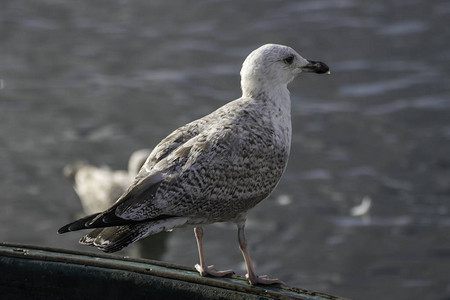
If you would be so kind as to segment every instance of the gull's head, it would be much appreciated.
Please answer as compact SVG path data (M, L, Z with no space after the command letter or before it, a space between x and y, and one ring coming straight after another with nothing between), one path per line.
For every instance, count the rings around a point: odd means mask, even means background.
M299 73L306 72L311 72L321 74L326 73L330 73L328 66L321 62L307 60L290 47L276 44L267 44L260 47L249 54L242 65L241 73L241 85L244 95L254 97L259 93L264 92L265 89L272 89L278 87L286 87Z

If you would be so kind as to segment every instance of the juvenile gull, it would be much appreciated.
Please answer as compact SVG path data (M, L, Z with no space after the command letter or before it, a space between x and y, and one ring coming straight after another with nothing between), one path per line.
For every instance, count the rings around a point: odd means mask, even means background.
M152 152L132 184L113 206L101 213L91 215L59 228L59 233L84 229L96 228L80 240L81 244L92 245L106 252L114 252L146 236L179 227L193 226L199 253L200 263L195 266L201 275L223 276L232 273L232 270L218 271L205 263L202 246L203 226L211 223L229 221L237 223L239 246L246 264L250 284L266 284L283 283L279 280L256 275L249 256L244 230L247 212L272 192L284 171L290 151L291 137L290 97L287 86L300 72L329 73L329 69L324 63L306 60L291 48L283 45L267 44L255 50L245 59L241 71L241 81L242 97L227 104L208 115L183 126L173 132L159 143Z

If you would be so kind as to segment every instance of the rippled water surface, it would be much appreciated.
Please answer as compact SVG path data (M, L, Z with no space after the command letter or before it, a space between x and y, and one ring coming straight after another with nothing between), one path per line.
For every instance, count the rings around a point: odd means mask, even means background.
M56 229L82 210L71 185L62 177L62 166L81 158L97 165L107 164L116 169L124 169L131 151L153 146L175 128L240 96L238 71L245 56L256 47L269 42L289 44L307 58L324 61L331 67L332 76L304 74L290 85L293 117L293 139L289 166L275 192L250 213L247 227L251 253L259 273L279 277L289 284L357 299L450 299L450 293L450 21L450 2L443 0L357 1L353 0L269 1L190 1L189 5L182 1L39 1L7 0L0 3L0 188L1 192L0 240L5 241L93 251L76 244L79 234L56 235ZM240 275L245 271L237 245L235 227L229 224L206 227L205 236L206 260L220 268L234 268ZM193 266L198 260L192 230L182 229L169 234L162 260ZM352 209L364 199L371 199L370 211L364 216L352 216Z

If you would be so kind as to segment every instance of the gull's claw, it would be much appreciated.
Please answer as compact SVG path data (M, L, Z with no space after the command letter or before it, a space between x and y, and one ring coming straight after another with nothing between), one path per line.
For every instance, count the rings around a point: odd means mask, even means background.
M233 270L224 270L220 271L215 269L213 264L205 268L203 268L200 264L196 264L195 267L195 269L199 272L201 276L205 276L210 275L216 277L222 277L227 275L234 274Z
M246 278L252 286L253 285L261 284L266 285L270 285L275 284L286 285L284 282L276 278L272 279L267 276L269 275L254 276L250 276L247 274L246 273Z

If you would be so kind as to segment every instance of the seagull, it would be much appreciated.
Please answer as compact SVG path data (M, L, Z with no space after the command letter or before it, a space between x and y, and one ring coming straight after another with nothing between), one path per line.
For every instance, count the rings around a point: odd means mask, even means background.
M128 162L128 170L119 170L115 171L107 166L103 166L99 167L87 164L85 161L79 161L65 166L63 172L66 178L70 180L76 192L79 197L85 214L92 214L106 210L125 192L130 185L151 152L151 149L141 149L132 153Z
M204 231L202 226L218 222L235 222L238 230L238 241L247 269L247 279L251 285L264 284L284 284L281 280L257 275L249 255L244 228L248 211L271 194L284 172L290 152L291 132L290 94L286 86L301 72L330 73L328 66L322 62L307 60L290 47L276 44L266 44L251 52L245 60L240 71L242 96L207 115L177 129L166 137L154 148L129 188L109 209L85 217L61 227L58 233L88 229L94 229L80 239L80 244L93 245L105 252L114 252L146 236L180 227L193 227L199 254L199 263L194 266L201 276L222 276L233 274L232 270L219 271L205 263L202 240Z

